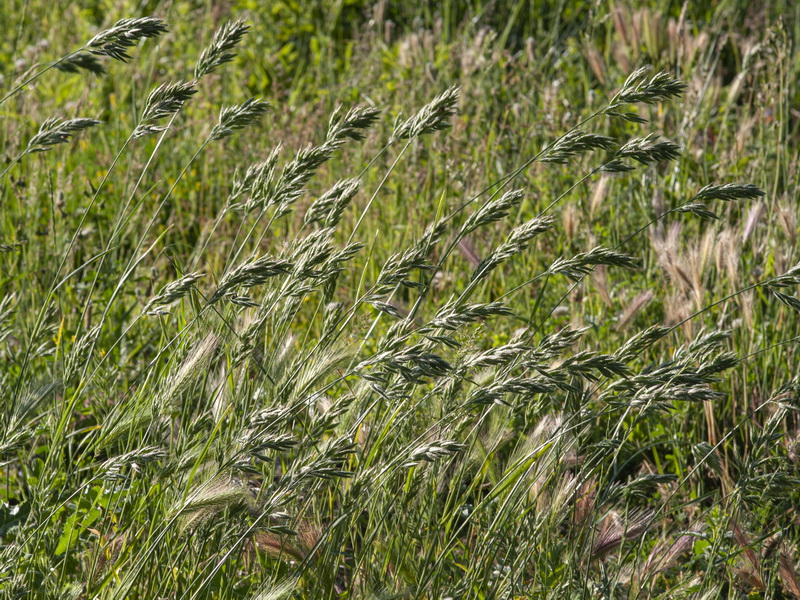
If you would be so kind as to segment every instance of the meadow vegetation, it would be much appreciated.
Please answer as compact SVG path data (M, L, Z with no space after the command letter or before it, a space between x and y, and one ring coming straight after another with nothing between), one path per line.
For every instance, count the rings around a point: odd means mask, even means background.
M798 197L799 16L794 3L497 0L460 2L338 0L45 3L40 0L2 0L0 58L0 590L3 598L504 599L533 598L800 598L800 431Z

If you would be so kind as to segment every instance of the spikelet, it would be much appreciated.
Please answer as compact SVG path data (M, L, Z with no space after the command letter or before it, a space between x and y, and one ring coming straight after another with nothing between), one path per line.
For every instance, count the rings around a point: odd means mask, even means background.
M210 45L203 50L194 71L194 78L198 79L212 72L218 67L233 60L236 55L232 51L241 41L249 30L249 26L242 20L228 22L216 32Z
M119 20L114 26L99 33L90 40L86 46L89 52L99 55L104 55L126 63L131 57L126 50L136 45L140 40L159 36L167 31L167 26L162 20L154 17L143 17L141 18L130 18Z
M175 83L163 83L151 92L146 100L140 121L132 135L134 139L147 135L156 134L165 130L164 126L157 125L155 122L176 114L197 91L195 87L195 82L177 82Z
M457 106L459 94L459 87L453 86L435 98L421 109L416 115L397 125L392 135L391 140L412 139L451 127L451 119L457 112Z
M49 151L53 146L69 142L72 136L79 132L101 123L101 121L87 118L66 119L62 119L58 117L51 117L42 123L37 134L32 137L22 155Z

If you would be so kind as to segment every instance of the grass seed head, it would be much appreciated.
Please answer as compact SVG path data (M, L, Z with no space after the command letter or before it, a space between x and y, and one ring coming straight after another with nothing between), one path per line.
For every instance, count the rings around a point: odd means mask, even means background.
M186 82L164 83L160 85L149 94L139 123L133 133L134 139L164 131L165 127L153 124L154 122L171 116L177 113L196 92L195 81Z
M81 52L64 58L55 65L55 68L63 72L72 73L78 73L82 70L99 76L105 74L105 68L98 58L93 54L86 52Z
M92 54L104 55L123 62L130 60L131 56L127 53L127 49L133 47L142 39L158 37L168 30L165 22L158 18L152 17L143 17L141 18L129 18L120 20L112 27L99 33L87 43L86 47Z
M42 123L37 134L32 137L28 144L24 154L28 154L48 151L53 146L66 143L70 141L71 137L80 132L101 123L101 121L88 118L64 119L57 117L51 117Z
M662 162L672 160L676 160L680 155L680 146L667 140L658 141L660 137L656 134L652 133L643 138L636 138L626 143L616 152L615 156L617 159L624 158L631 158L644 165L649 165L656 162Z
M329 141L349 139L357 141L361 141L365 139L364 131L372 126L378 119L380 114L380 110L372 107L353 107L343 117L337 107L330 119L326 139Z
M741 199L755 199L764 196L766 193L757 186L753 184L747 184L727 183L729 184L719 185L711 184L704 187L696 194L695 199L702 200L720 200L729 201Z
M220 113L219 121L214 127L210 136L212 140L220 140L230 136L237 131L243 129L248 126L257 123L270 106L268 102L263 102L255 98L251 98L241 104L233 106L223 107Z
M586 133L579 130L575 130L563 136L545 150L544 154L539 160L542 162L548 162L562 164L567 164L571 158L597 149L610 150L614 148L615 144L615 140L607 136L590 133Z
M450 128L452 117L456 114L459 95L459 89L456 85L449 88L425 106L414 116L408 119L397 126L392 136L392 140L411 139Z
M669 99L679 97L683 94L687 87L685 83L676 79L666 72L659 72L648 81L645 77L650 68L644 67L633 72L628 78L619 92L614 96L605 112L616 114L616 109L624 105L637 103L652 104Z
M218 67L233 60L236 55L233 50L241 41L249 30L249 26L242 20L228 22L216 32L210 45L203 50L194 71L194 78L198 79L212 72Z

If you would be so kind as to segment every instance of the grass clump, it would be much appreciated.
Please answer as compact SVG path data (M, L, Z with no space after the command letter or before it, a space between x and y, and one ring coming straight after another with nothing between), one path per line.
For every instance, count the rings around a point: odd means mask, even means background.
M148 17L122 20L63 58L18 79L0 103L21 125L3 124L8 162L0 182L4 207L0 315L1 438L0 589L6 597L101 598L633 598L800 597L796 550L798 537L797 376L793 364L800 270L793 253L771 243L774 225L759 227L766 180L717 183L691 165L695 142L676 118L693 87L668 71L633 70L595 90L602 97L538 131L516 156L492 148L489 162L469 155L476 96L446 81L408 119L371 101L332 109L298 145L290 117L284 142L277 141L280 101L232 100L228 85L209 85L233 74L255 28L239 17L221 25L191 65L137 82L114 108L127 118L47 118L34 135L22 136L37 115L47 71L103 73L95 54L135 65L133 47L168 33L165 20ZM148 59L158 63L179 36L167 37ZM450 169L487 175L478 182L448 175ZM738 248L752 236L763 236L750 256ZM784 236L797 234L784 203ZM36 211L45 215L46 233L35 233Z

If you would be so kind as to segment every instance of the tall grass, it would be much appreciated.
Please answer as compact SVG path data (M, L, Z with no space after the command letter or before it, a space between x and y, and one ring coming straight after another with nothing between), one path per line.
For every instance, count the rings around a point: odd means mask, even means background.
M3 244L3 298L0 307L2 506L0 588L7 597L112 598L633 598L800 597L797 563L797 368L779 350L794 345L800 265L765 263L750 277L729 269L731 284L706 295L700 258L678 249L679 227L707 229L724 214L759 203L766 192L750 181L674 178L685 153L692 153L649 117L686 100L687 84L668 72L641 67L607 86L595 107L572 120L535 152L504 167L502 177L469 186L464 194L442 188L433 207L416 204L414 169L436 159L427 143L465 133L451 127L476 99L446 84L429 102L391 119L374 105L342 106L328 118L318 139L291 153L273 138L251 165L226 145L252 134L268 118L270 105L257 98L231 98L225 86L209 85L251 41L245 21L233 20L217 30L184 77L153 82L147 94L132 94L115 131L100 119L49 117L26 113L28 87L51 75L51 67L100 73L95 54L136 64L134 46L165 34L166 23L150 18L123 20L12 86L3 99L9 113L39 124L23 142L6 137L8 160L1 182L3 207L20 215L41 198L24 196L17 169L39 179L23 183L46 189L58 155L64 161L75 142L108 147L88 174L85 194L70 201L80 209L61 222L52 204L45 253L25 222ZM610 339L597 340L596 327L565 322L590 296L610 297L608 278L626 271L642 273L653 295L676 292L673 318L656 318L634 306ZM206 154L213 151L229 175L214 206L218 212L188 237L162 214L192 222L180 204ZM616 185L599 201L616 207L618 223L577 252L572 243L577 215L564 208L576 189L611 181ZM751 364L774 379L746 400L719 431L714 426ZM749 326L770 330L759 347L741 348L720 313L734 309L749 302ZM407 186L404 223L389 223L380 211L387 193ZM671 194L640 220L627 205L640 188ZM651 246L676 283L667 291L636 252ZM193 103L215 104L214 121L187 118ZM523 179L553 172L551 189L530 189ZM404 243L395 245L385 229L407 225Z

